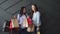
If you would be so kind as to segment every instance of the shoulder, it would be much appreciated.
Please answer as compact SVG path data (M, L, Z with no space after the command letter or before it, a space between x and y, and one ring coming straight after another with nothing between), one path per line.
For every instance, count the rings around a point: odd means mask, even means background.
M38 12L37 10L36 14L40 14L39 10Z

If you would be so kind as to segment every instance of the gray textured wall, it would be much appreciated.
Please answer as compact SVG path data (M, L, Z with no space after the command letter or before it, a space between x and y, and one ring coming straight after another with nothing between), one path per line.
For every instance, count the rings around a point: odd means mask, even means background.
M2 25L3 27L2 23L3 24L5 20L10 20L10 18L14 15L16 15L22 6L26 6L27 7L27 11L28 13L31 9L29 8L31 8L31 4L35 4L33 3L37 4L38 7L40 12L41 12L41 17L42 23L41 30L42 34L58 34L60 30L59 31L60 28L58 28L59 26L60 19L59 21L60 17L59 9L58 9L60 5L59 6L59 1L57 0L0 0L0 31L2 30ZM6 33L4 32L5 33L2 32L1 32L0 33L4 34Z

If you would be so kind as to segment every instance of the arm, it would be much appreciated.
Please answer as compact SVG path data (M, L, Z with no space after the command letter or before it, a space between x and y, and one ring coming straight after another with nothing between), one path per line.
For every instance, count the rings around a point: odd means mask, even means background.
M37 26L40 26L40 13L38 11L37 16Z
M17 16L17 20L19 20L19 13Z
M20 25L20 14L18 14L17 17L18 22Z
M40 18L40 13L38 11L37 16L37 32L40 28L38 27L41 25Z

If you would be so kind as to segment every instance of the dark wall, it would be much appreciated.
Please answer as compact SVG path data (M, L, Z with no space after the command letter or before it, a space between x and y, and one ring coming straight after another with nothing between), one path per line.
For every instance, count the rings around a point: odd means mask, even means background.
M41 26L42 30L41 28L42 32L41 30L42 34L59 34L60 32L59 28L60 29L59 27L60 23L60 10L59 12L60 5L58 4L60 4L58 0L35 0L37 1L33 0L33 3L36 3L38 6L42 16L41 15L42 23L42 28Z

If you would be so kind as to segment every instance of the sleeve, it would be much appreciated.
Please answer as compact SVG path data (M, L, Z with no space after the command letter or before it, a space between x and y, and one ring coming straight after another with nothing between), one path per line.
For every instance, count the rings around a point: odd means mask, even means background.
M19 17L20 21L19 24L22 24L23 20L22 16L20 19Z
M19 13L17 16L17 20L19 20Z
M19 24L20 21L20 15L18 13L17 18Z
M38 11L37 16L37 26L41 25L40 24L40 13Z

